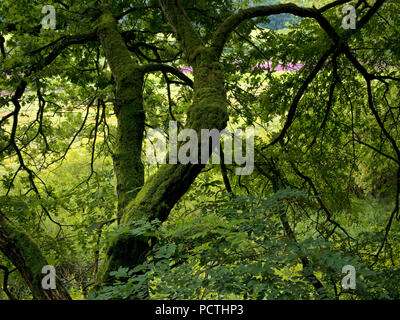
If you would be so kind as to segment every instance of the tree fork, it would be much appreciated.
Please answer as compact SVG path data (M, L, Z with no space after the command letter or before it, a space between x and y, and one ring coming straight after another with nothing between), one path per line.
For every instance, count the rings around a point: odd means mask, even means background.
M227 104L222 67L213 49L200 45L191 56L191 60L194 72L194 100L187 113L187 120L186 127L196 130L200 135L201 129L217 129L222 130L226 126L228 117L226 108ZM185 165L178 164L174 165L163 165L144 185L136 196L122 212L121 223L126 223L144 218L148 221L157 219L162 222L166 220L173 207L187 191L204 166L200 164L191 164ZM106 259L99 273L98 280L103 281L112 280L108 273L121 267L133 268L144 261L146 254L150 248L150 244L145 240L138 237L125 235L113 242L108 249ZM111 68L119 86L129 88L124 83L130 79L121 76L126 67L121 70L119 63L128 56L128 51L120 36L112 33L107 34L111 28L116 31L116 22L109 16L100 18L99 29L99 36L110 62ZM136 70L136 66L130 63L129 67ZM139 93L131 87L134 92L129 94ZM106 42L113 42L113 46ZM119 60L114 56L119 55Z

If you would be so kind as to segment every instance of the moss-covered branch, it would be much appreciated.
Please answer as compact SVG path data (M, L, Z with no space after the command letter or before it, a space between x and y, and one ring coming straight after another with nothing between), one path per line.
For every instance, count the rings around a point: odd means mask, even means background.
M106 11L98 18L96 26L97 34L101 43L104 52L113 74L116 80L124 77L129 70L133 69L137 66L132 58L130 53L121 34L118 29L117 21L110 11Z
M304 18L313 18L317 20L325 30L329 29L329 24L326 24L320 11L315 8L305 8L297 6L296 4L286 3L287 4L282 4L262 6L258 6L241 10L237 13L230 16L219 26L212 39L212 47L214 47L218 55L220 55L231 32L243 22L253 18L287 13Z
M39 300L69 300L71 299L68 293L57 278L56 289L47 290L43 289L41 283L44 276L42 273L42 268L49 264L32 238L25 232L16 226L0 211L0 251L12 262L19 272L32 293L33 298Z
M83 44L97 39L95 32L89 32L89 33L73 35L69 36L64 36L38 49L34 50L31 54L39 53L46 49L51 49L50 53L44 58L42 62L33 66L27 75L37 72L44 68L45 66L49 65L67 48L72 45Z
M159 0L160 5L163 10L168 21L170 25L176 34L179 41L189 63L191 63L195 55L198 48L204 46L203 42L199 34L196 30L187 16L185 11L182 7L177 0Z
M134 198L144 182L144 168L141 160L142 144L144 132L145 115L143 107L143 73L133 59L118 28L117 22L114 16L110 12L106 11L100 17L97 22L97 33L104 52L114 77L116 84L116 94L114 106L118 121L118 139L114 156L115 170L117 178L117 183L119 215L120 215L128 203Z

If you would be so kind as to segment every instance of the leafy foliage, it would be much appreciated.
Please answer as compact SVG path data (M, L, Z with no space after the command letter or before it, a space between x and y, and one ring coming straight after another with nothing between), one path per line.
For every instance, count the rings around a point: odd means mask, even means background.
M169 120L177 120L181 128L187 119L188 111L199 96L196 79L188 65L190 59L158 1L125 0L83 1L2 0L0 4L0 61L0 213L31 236L49 263L56 267L59 277L73 299L396 299L400 298L399 245L400 152L399 147L399 77L400 47L398 37L400 4L397 0L347 1L357 7L358 23L356 31L341 28L341 6L335 6L321 13L333 30L327 32L316 19L295 17L289 14L252 17L236 25L227 39L220 58L227 98L230 130L255 127L255 171L249 176L236 176L234 165L208 165L171 208L164 202L156 204L165 209L168 219L148 219L144 211L131 221L121 221L120 193L136 194L138 190L125 190L118 175L118 149L122 138L118 90L133 83L128 71L123 80L117 79L104 46L93 32L103 4L108 5L116 19L118 30L134 64L140 67L162 65L155 73L143 73L143 83L137 88L145 116L145 129L158 128L168 132ZM180 0L188 19L208 48L222 22L254 6L280 4L284 1L202 1ZM147 246L139 264L113 270L108 274L114 282L98 283L99 270L110 258L108 247L122 239L132 239ZM0 256L0 284L8 277L8 292L0 289L0 298L32 299L32 294L4 251ZM41 7L53 4L57 13L57 30L41 29ZM342 289L342 267L353 265L357 273L356 290ZM143 138L142 159L145 183L161 166L147 164L144 150L151 142ZM321 8L334 1L292 1L300 6ZM158 194L146 194L142 203L157 198ZM184 185L185 174L176 184ZM131 126L129 134L140 130Z

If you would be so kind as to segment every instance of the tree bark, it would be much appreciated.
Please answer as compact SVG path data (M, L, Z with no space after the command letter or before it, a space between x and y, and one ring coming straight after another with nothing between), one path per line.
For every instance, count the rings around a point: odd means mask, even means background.
M228 119L226 107L227 105L223 71L219 59L212 48L207 48L203 46L196 31L190 28L189 22L185 20L185 16L178 18L181 22L177 28L188 28L183 36L198 40L194 42L187 40L182 42L189 61L193 68L194 78L194 100L187 113L187 119L186 128L195 129L200 139L201 129L216 129L221 130L225 128ZM129 205L123 206L121 223L126 223L144 218L148 221L157 219L162 222L166 220L170 212L179 199L187 192L190 186L203 168L203 164L168 164L162 166L144 185L135 197L129 197L130 201ZM119 87L127 89L127 96L130 89L130 97L141 95L141 83L137 81L134 89L132 79L139 80L138 76L132 74L138 70L137 66L132 63L122 63L123 58L128 61L129 53L121 38L117 33L116 22L111 22L112 18L111 14L105 13L101 18L98 26L100 39ZM143 262L150 247L148 240L134 236L124 235L119 238L110 245L107 252L107 257L99 273L99 280L105 281L111 280L109 276L110 271L116 270L120 267L127 267L132 268ZM172 13L171 22L176 21L179 10ZM129 166L125 168L127 174L133 175ZM174 8L167 7L165 12L169 14ZM131 77L121 77L125 72ZM192 43L197 43L199 47L194 47ZM121 108L119 115L122 121ZM120 71L120 65L125 67ZM127 64L131 70L127 71ZM201 153L201 143L199 149ZM121 161L119 166L123 166ZM123 108L127 108L124 104Z
M27 286L28 286L35 300L71 300L71 298L58 278L56 281L56 289L52 289L46 290L42 288L42 280L45 275L42 272L42 268L49 264L34 241L29 235L17 227L0 211L0 250L14 265L18 270Z
M122 36L118 30L117 21L110 12L106 11L100 16L96 26L97 34L116 83L116 95L114 105L115 112L118 120L118 125L117 142L114 157L114 166L117 179L118 207L118 213L120 218L124 209L130 201L134 199L144 182L144 167L141 160L142 145L144 132L145 114L143 108L143 74L139 69L139 67L131 57Z

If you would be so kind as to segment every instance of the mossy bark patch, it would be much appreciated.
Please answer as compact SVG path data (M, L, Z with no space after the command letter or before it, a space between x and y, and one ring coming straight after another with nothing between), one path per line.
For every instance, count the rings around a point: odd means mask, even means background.
M57 278L56 289L46 290L42 288L42 280L45 275L42 274L42 268L48 264L40 249L34 241L28 234L17 227L0 212L0 251L13 263L20 273L25 282L31 291L34 299L41 300L69 300L71 299L68 293L60 282Z

